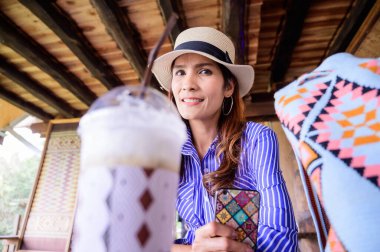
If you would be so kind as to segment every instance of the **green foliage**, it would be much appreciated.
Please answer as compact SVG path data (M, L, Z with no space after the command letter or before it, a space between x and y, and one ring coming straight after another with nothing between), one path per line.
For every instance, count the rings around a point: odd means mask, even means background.
M0 234L9 234L12 232L14 219L18 214L23 215L25 210L30 193L34 182L36 173L39 163L39 157L35 156L22 160L20 158L18 154L14 154L9 160L0 157Z

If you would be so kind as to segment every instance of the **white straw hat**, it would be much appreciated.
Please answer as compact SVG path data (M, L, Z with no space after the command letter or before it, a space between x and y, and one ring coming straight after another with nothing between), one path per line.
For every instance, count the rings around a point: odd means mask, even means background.
M238 81L240 96L242 97L248 93L253 85L254 77L254 68L250 65L241 65L233 64L235 57L235 48L231 40L223 33L213 28L207 27L194 27L186 30L180 33L177 38L175 43L174 50L161 56L155 60L152 71L163 88L169 92L172 76L172 62L181 55L188 53L195 53L211 59L223 65L231 71L237 79Z

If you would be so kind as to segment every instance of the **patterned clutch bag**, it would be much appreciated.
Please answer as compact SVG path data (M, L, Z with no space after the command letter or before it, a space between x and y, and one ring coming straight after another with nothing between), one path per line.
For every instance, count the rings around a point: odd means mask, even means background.
M249 244L254 250L256 249L258 226L260 200L260 196L259 192L251 190L229 189L220 189L215 193L216 209L215 218L217 222L228 225L234 228L238 236L236 240Z

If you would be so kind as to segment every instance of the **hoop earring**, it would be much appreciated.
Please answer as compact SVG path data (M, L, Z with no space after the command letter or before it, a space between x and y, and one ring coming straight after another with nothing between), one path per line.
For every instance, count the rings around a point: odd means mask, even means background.
M226 99L223 100L222 109L223 116L224 115L226 116L229 115L232 110L233 106L233 99L231 95L230 97L229 97ZM231 103L229 104L231 104L229 109L228 112L224 112L226 111L225 106L225 102L228 98L232 98L231 99Z

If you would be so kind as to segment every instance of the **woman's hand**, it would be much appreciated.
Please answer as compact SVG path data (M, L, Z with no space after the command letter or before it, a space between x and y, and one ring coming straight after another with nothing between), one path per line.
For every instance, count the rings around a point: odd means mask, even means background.
M237 234L235 232L232 227L215 222L211 222L196 230L195 235L195 239L192 245L192 251L196 252L205 251L213 251L246 252L251 252L253 251L250 246L241 242L236 241Z

